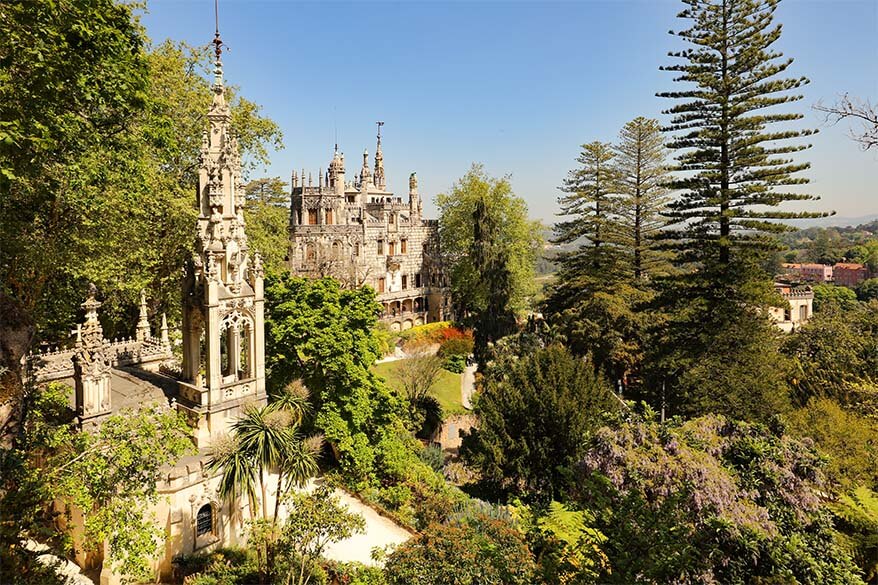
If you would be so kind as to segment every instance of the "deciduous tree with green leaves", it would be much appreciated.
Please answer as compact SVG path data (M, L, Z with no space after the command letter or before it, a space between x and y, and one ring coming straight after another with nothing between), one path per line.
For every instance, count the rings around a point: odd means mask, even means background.
M475 328L477 358L481 357L487 344L510 332L516 315L527 306L529 297L535 293L534 268L537 254L542 241L540 223L528 219L526 203L513 193L509 177L499 179L490 177L481 165L474 166L447 193L437 195L436 200L440 212L439 227L442 251L452 290L452 298L459 318Z
M86 282L95 282L104 295L105 330L109 336L130 334L141 290L147 288L151 315L167 312L173 322L179 311L181 267L190 254L195 212L191 194L196 182L199 151L211 94L204 74L210 62L206 51L167 42L148 52L144 47L146 39L129 6L106 0L85 5L76 2L13 4L0 7L0 59L5 64L0 89L4 105L4 124L0 130L3 167L0 203L0 312L5 326L0 331L0 360L5 364L3 389L12 393L14 422L22 399L18 362L33 342L35 330L43 340L65 343L73 326ZM270 147L279 147L280 131L275 123L259 114L259 106L240 97L233 86L226 88L246 167L265 161Z
M269 386L281 387L292 380L301 379L312 393L315 406L314 427L325 435L346 472L360 480L370 479L375 470L376 447L382 439L395 434L402 422L402 402L399 396L385 385L370 369L380 353L374 329L381 307L375 300L375 292L370 288L346 289L331 278L313 279L299 278L285 272L270 274L266 280L266 357Z
M163 542L161 529L149 520L148 508L159 499L155 488L165 466L173 464L183 455L191 452L190 430L180 414L159 405L145 405L137 410L120 412L107 417L95 432L81 432L76 429L69 410L69 387L53 383L35 394L37 398L23 423L20 439L13 448L0 451L0 576L15 575L26 583L34 561L21 552L21 542L29 538L52 545L60 556L67 556L71 543L67 534L58 528L56 503L65 504L82 512L84 540L77 544L90 551L98 551L107 541L109 556L103 561L113 565L115 571L137 581L154 578L150 562L157 557Z
M278 554L275 558L279 564L273 568L275 574L283 584L307 585L311 582L313 566L320 560L327 545L350 537L355 534L365 532L365 522L362 516L352 512L333 495L331 489L325 486L320 486L310 493L292 493L284 502L290 513L283 525L277 545Z
M245 211L246 226L249 244L260 252L267 270L279 271L286 268L285 258L287 257L290 244L288 229L289 225L289 196L286 192L286 184L278 177L255 179L251 181L244 187L248 202Z

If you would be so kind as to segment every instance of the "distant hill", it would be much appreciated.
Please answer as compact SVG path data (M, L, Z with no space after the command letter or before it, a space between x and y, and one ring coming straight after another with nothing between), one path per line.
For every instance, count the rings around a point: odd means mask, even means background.
M823 218L809 219L792 221L786 222L797 228L803 229L811 227L854 227L878 221L878 214L871 214L856 217L834 216Z

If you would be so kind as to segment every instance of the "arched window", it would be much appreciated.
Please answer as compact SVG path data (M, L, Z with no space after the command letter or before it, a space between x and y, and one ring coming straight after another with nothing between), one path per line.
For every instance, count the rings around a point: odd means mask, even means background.
M332 255L333 259L340 259L342 255L342 246L340 242L337 241L332 243Z
M205 535L213 532L213 510L211 504L205 504L197 511L196 532L196 537Z

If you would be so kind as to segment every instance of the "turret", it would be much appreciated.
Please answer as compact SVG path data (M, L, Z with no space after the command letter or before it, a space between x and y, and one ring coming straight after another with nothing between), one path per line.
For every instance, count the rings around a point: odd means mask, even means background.
M328 188L337 195L343 196L345 188L345 178L344 155L338 151L338 145L336 144L332 161L330 163L328 173Z
M409 183L409 204L410 210L413 215L420 215L422 210L421 207L421 199L418 192L418 181L416 173L414 172L410 174Z
M369 168L368 157L368 150L364 150L363 155L363 165L361 169L360 176L360 187L361 191L365 191L368 187L373 186L372 176L371 172Z

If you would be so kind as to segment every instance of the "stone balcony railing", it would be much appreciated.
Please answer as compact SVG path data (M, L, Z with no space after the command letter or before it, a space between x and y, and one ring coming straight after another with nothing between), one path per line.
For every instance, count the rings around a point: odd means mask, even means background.
M780 293L782 297L787 300L800 299L805 300L814 298L814 294L812 290L806 289L794 289L789 292Z
M424 296L444 290L440 287L426 286L420 287L411 287L403 290L395 291L388 291L377 293L377 301L382 303Z

